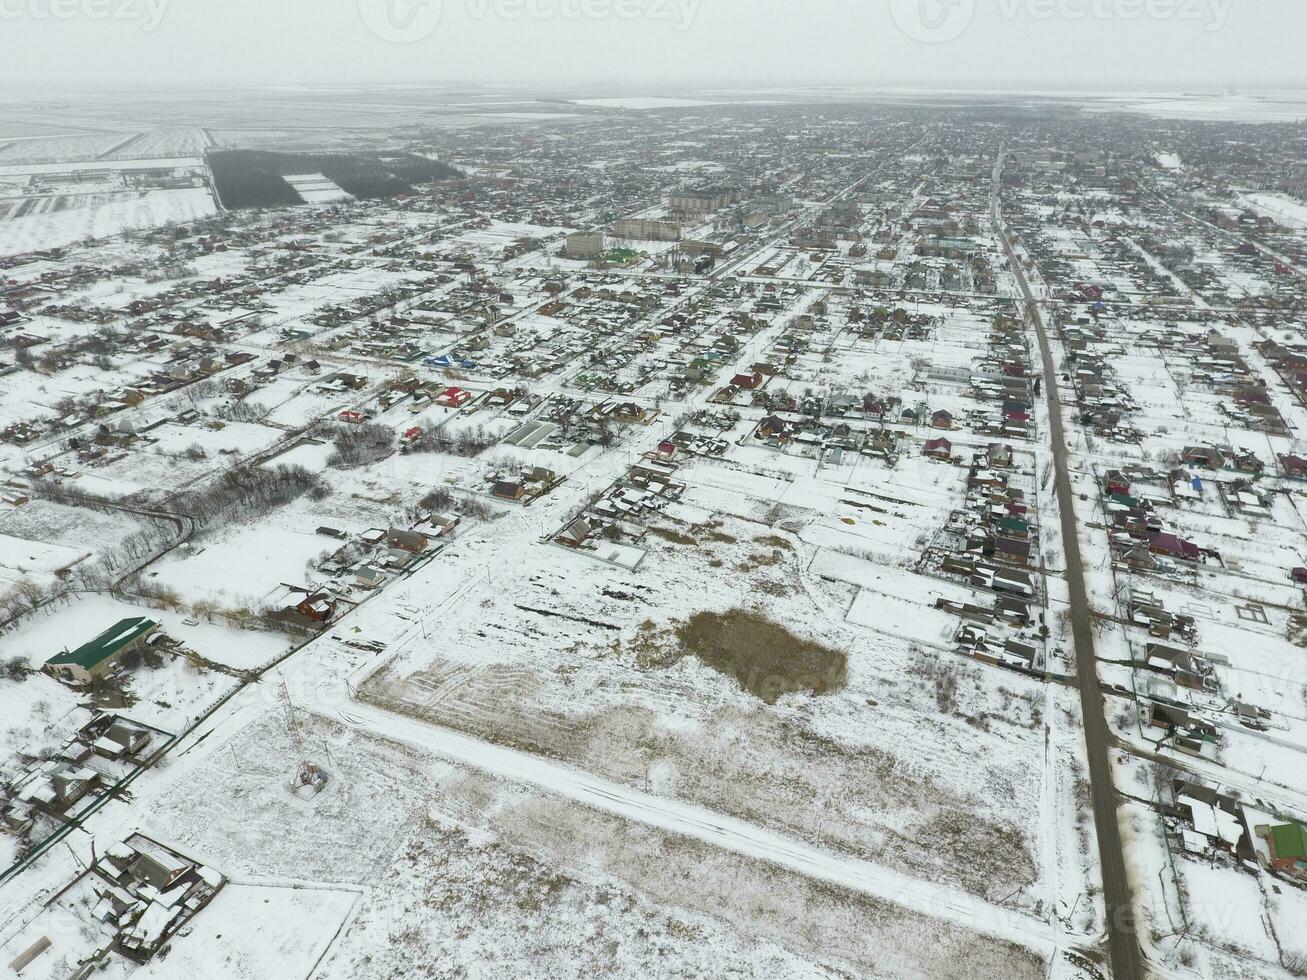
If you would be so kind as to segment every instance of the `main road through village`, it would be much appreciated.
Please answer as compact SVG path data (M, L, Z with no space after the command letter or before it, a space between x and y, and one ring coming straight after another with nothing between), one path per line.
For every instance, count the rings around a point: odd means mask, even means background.
M1105 899L1109 954L1114 980L1141 980L1146 975L1135 923L1131 890L1125 863L1118 817L1118 800L1109 753L1111 737L1097 671L1093 619L1085 579L1063 421L1057 371L1040 307L1031 289L1002 221L1000 195L1003 156L1001 152L994 171L991 205L995 228L1024 299L1028 321L1035 327L1041 351L1047 399L1051 448L1055 464L1055 485L1059 505L1077 670L1077 683L1082 703L1082 719L1091 784L1091 794Z

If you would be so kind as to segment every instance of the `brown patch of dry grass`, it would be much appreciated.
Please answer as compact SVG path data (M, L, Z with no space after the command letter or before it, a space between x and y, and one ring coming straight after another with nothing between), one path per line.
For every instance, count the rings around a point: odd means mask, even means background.
M655 526L648 528L647 534L671 543L683 546L698 547L698 542L695 538L673 529Z
M783 694L805 692L820 696L841 689L847 680L847 659L843 653L801 638L780 625L739 608L726 613L700 612L679 628L678 637L684 652L694 656L711 668L736 679L742 687L768 704L774 704Z
M744 574L748 574L758 569L775 567L783 561L783 553L779 551L773 551L769 553L754 553L738 564L738 571Z

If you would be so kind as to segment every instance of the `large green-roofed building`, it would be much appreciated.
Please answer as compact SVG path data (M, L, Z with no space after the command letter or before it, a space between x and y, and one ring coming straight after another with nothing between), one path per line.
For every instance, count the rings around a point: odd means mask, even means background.
M43 669L56 678L67 683L85 685L108 672L119 657L142 646L148 637L159 629L159 623L144 617L123 619L77 649L60 653L48 660Z

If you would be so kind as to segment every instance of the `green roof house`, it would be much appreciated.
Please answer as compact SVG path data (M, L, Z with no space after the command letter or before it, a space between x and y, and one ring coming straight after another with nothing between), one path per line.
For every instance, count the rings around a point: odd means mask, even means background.
M1029 536L1030 526L1028 522L1014 517L999 518L995 525L1000 533L1023 540Z
M1297 823L1271 826L1268 836L1271 858L1271 865L1275 869L1297 877L1307 879L1307 828Z
M144 617L123 619L77 649L63 652L49 659L43 667L44 671L62 682L77 686L85 686L108 672L123 654L141 648L148 638L159 629L159 623Z

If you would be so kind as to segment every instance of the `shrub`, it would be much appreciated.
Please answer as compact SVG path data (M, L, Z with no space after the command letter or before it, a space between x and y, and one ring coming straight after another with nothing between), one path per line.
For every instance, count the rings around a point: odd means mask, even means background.
M14 682L20 682L26 679L33 671L29 662L25 657L13 657L0 664L0 676Z
M418 503L418 510L430 512L440 512L448 510L453 505L453 496L450 490L444 487L437 487L426 494Z

